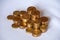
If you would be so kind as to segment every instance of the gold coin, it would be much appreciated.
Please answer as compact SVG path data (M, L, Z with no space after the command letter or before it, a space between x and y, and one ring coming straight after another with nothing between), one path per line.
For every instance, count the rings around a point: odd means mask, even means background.
M36 29L38 30L33 30L32 35L32 36L36 37L40 36L42 32L40 31L42 30Z
M17 21L21 20L20 17L16 16L13 18L13 21Z
M22 19L23 22L27 22L30 18L29 14L24 14L21 19Z
M32 31L32 24L33 24L31 20L30 19L27 23L27 25L26 32L31 33Z
M20 25L20 22L22 21L13 21L15 25L16 24Z
M38 20L36 20L33 24L33 28L36 28L34 29L38 28L39 29L41 25L40 21Z
M36 10L36 8L32 6L28 7L27 10L28 14L30 14L30 16L32 12Z
M26 11L20 11L20 17L21 17L27 13Z
M46 26L48 25L41 25L40 29L43 33L46 32L48 27Z
M32 33L32 27L27 27L26 30L27 33Z
M47 25L43 25L45 24L41 25L41 27L45 28L49 26Z
M33 13L32 11L31 20L35 21L36 19L40 18L40 12L36 11L34 11Z
M14 28L18 28L20 26L17 24L12 24L13 29Z
M32 15L37 16L35 17L40 18L40 12L37 10L36 10L32 12Z
M13 14L15 16L19 16L20 12L21 11L14 11Z
M8 14L7 19L12 20L14 16L13 15L9 15Z
M37 9L33 6L31 6L27 8L27 12L28 11L36 10Z
M47 25L48 23L48 17L41 17L40 19L42 23L43 24Z
M18 27L22 29L26 28L26 24L27 26L26 22L20 22L20 27Z
M33 23L33 21L32 20L28 20L27 23L27 27L32 27Z

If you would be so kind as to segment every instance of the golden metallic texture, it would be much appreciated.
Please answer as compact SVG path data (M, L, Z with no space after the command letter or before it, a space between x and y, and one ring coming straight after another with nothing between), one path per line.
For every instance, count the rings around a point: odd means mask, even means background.
M33 11L31 16L31 20L36 21L36 19L40 18L40 12L36 10L37 11Z
M36 20L33 24L33 30L32 34L35 38L36 37L40 36L42 32L41 33L40 27L41 25L39 20Z
M47 25L43 25L45 24L41 25L41 27L45 27L44 28L49 26Z
M40 36L42 32L40 31L42 30L37 29L33 30L32 35L32 36L36 37Z
M36 18L40 18L40 13L37 9L36 11L34 11L33 10L32 15L36 16Z
M27 20L27 27L32 27L33 23L30 19L28 22Z
M25 11L20 11L20 18L24 18L21 16L23 16L28 13Z
M21 20L20 17L16 16L14 16L13 21L17 21Z
M37 9L33 6L31 6L27 8L27 11L35 10Z
M32 29L34 28L31 27L27 27L26 30L27 33L32 33Z
M32 28L33 30L32 25L32 21L30 19L27 23L27 25L26 32L31 33L32 33Z
M9 15L8 14L7 19L12 20L14 16L13 15Z
M35 11L37 9L35 7L31 6L27 8L28 15L29 13L31 16L31 12Z
M33 28L36 28L34 29L38 28L39 29L41 25L41 23L39 19L36 19L38 20L34 21L33 26Z
M46 32L48 27L46 26L48 25L41 25L40 29L43 33Z
M13 14L15 16L19 16L20 12L21 11L14 11Z
M18 27L22 29L26 28L27 23L25 22L20 22L20 27Z
M20 26L17 24L12 24L13 29L14 28L18 28Z
M24 10L19 11L17 10L13 12L13 15L9 15L9 16L7 16L7 19L9 19L9 20L13 20L13 23L12 26L13 28L21 28L21 29L25 29L25 30L27 33L31 33L33 37L37 37L40 36L43 33L47 31L48 28L48 21L50 21L48 20L48 17L46 17L41 15L42 12L41 12L41 10L40 11L36 9L34 6L31 6L27 8L27 11L24 11ZM42 17L41 17L42 16Z
M13 21L15 25L16 24L20 25L20 22L22 21Z
M27 22L30 18L31 17L27 14L24 14L22 17L22 21L25 22Z
M43 25L44 23L45 25L48 24L48 17L41 17L40 19Z
M27 8L27 11L32 11L37 9L33 6L31 6Z
M33 28L35 28L35 29L40 27L40 23L34 23Z

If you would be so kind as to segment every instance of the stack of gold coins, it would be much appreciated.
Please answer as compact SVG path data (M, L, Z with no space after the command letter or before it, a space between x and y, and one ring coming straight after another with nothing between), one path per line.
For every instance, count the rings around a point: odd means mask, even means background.
M23 11L17 11L17 10L13 12L13 15L10 15L6 17L10 20L13 20L14 24L13 22L12 27L14 28L27 29L25 30L27 33L31 33L33 35L31 36L37 37L41 35L43 33L47 31L48 27L48 17L43 16L42 18L41 16L41 12L39 10L38 11L36 7L32 6L31 6L27 8L27 11L21 10Z
M14 18L13 16L13 21L14 23L12 25L13 28L18 28L20 23L19 24L20 20L19 13L20 15L19 11L14 11L13 14Z
M27 22L30 18L30 17L28 13L24 11L19 12L22 13L20 15L21 21L20 28L25 28L27 24Z
M17 23L15 23L13 24L12 25L13 28L18 28L19 26L19 24Z
M33 11L31 16L31 20L36 21L39 17L40 19L40 13L37 9L36 11Z
M33 23L30 19L27 23L27 25L26 32L31 33L32 33L32 27Z
M48 27L47 28L48 24L48 17L41 17L40 19L42 24L40 28L42 32L46 32Z
M39 37L37 36L41 35L42 32L41 31L39 28L40 28L40 22L41 21L37 20L33 23L33 28L32 35L35 37Z
M40 36L42 32L40 31L42 30L37 29L33 29L32 34L32 36L36 37Z
M20 12L20 19L22 19L24 14L27 14L27 12L23 10L21 11Z

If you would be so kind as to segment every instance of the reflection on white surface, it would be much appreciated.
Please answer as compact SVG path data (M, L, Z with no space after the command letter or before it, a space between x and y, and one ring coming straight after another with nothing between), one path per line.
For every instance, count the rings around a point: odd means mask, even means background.
M0 16L0 27L1 33L0 31L1 38L0 36L1 40L59 40L60 38L60 5L56 2L58 1L52 0L2 0L1 2L1 6L0 13L1 11ZM7 15L13 14L11 13L15 10L26 10L28 6L34 6L38 8L36 9L43 10L44 16L46 16L50 17L50 20L48 28L49 26L49 28L47 32L42 34L42 35L36 38L34 37L32 37L32 35L26 33L25 30L19 29L15 29L11 28L11 26L12 22L8 20L7 20L6 16L7 18Z

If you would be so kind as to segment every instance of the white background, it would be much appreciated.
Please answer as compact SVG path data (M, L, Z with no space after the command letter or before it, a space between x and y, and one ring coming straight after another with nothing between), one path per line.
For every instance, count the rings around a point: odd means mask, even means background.
M60 2L59 4L60 1L58 0L0 0L0 40L60 40ZM38 9L44 12L41 13L45 14L42 16L46 16L50 17L49 24L49 26L47 27L49 27L47 32L46 33L42 33L42 35L38 37L34 37L30 34L28 34L24 31L26 30L21 29L17 28L19 29L15 29L11 27L11 24L14 22L7 20L7 16L11 14L12 14L13 11L18 10L26 10L28 6L29 7L30 6L34 6Z

